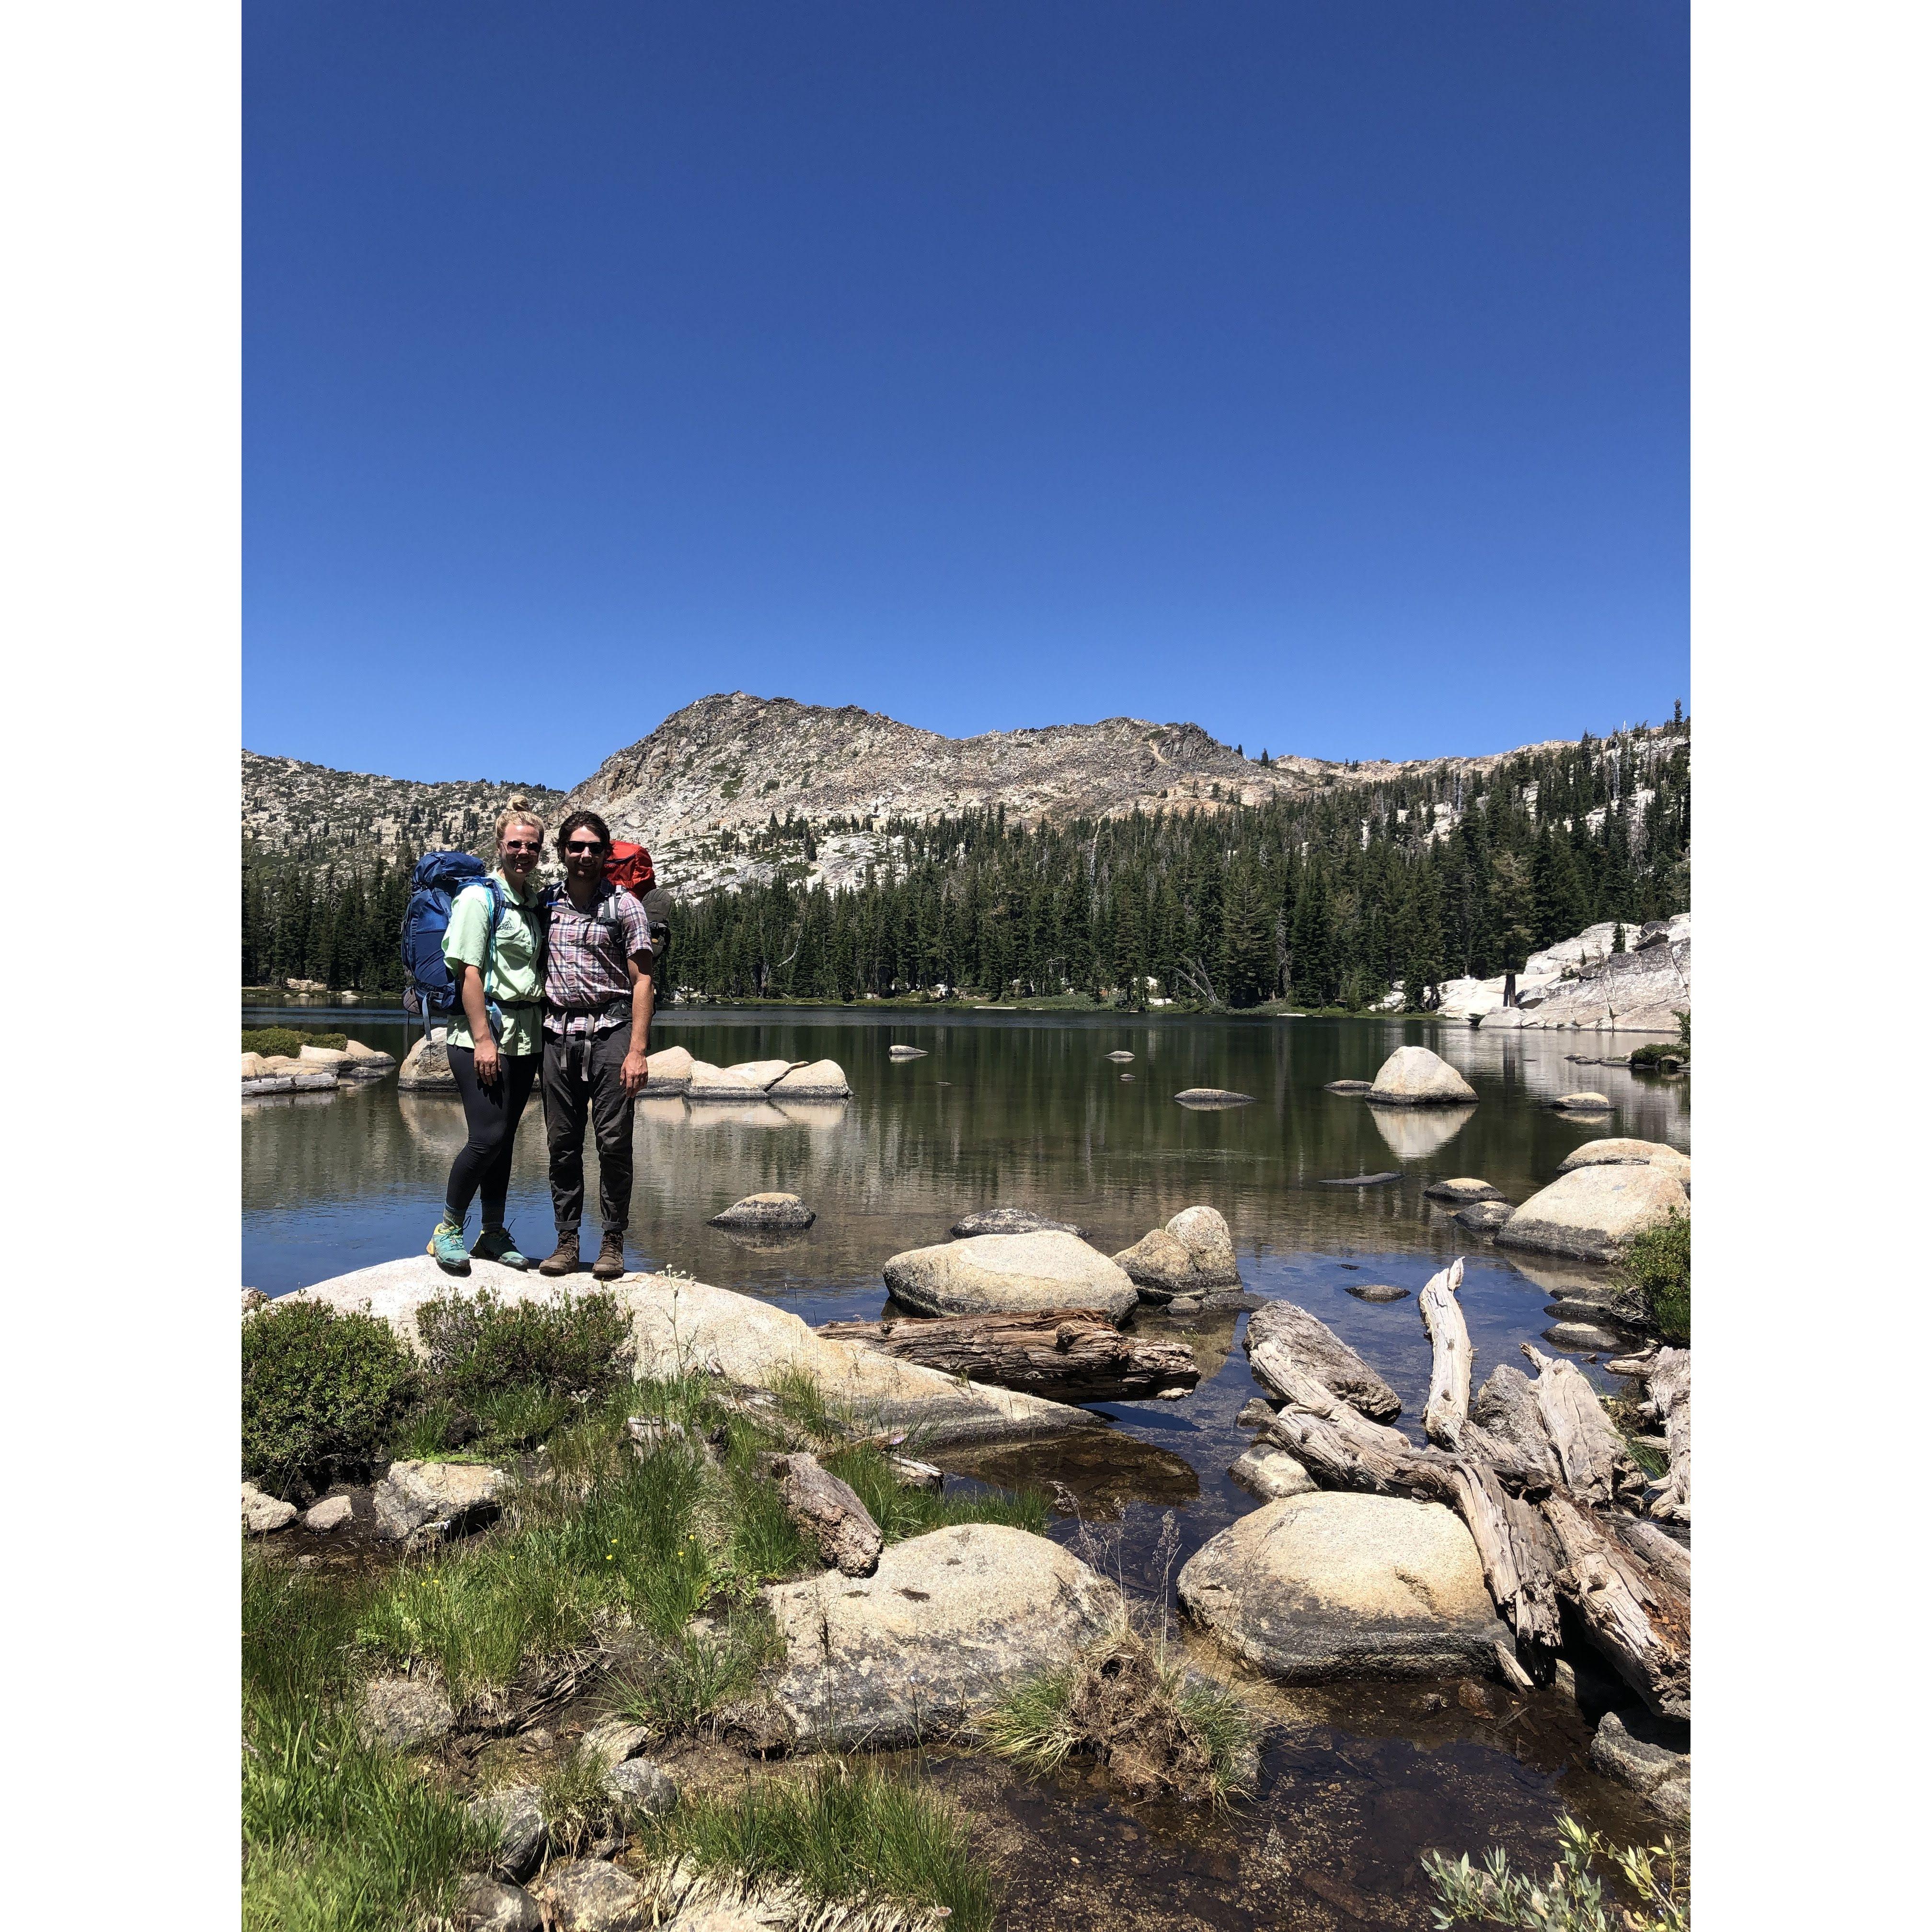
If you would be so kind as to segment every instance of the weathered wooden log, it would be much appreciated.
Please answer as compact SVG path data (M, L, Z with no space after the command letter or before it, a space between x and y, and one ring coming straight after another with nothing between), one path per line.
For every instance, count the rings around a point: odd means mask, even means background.
M1266 1388L1284 1400L1290 1371L1312 1376L1324 1388L1372 1420L1387 1423L1401 1414L1400 1399L1385 1381L1356 1352L1318 1318L1293 1303L1272 1300L1252 1316L1244 1341L1254 1374Z
M1654 1522L1639 1518L1619 1525L1624 1539L1652 1567L1688 1595L1690 1588L1691 1552Z
M1553 1494L1540 1506L1562 1551L1564 1564L1558 1585L1592 1637L1624 1678L1658 1715L1687 1720L1690 1718L1689 1595L1622 1535L1611 1518L1582 1508L1570 1498Z
M1648 1504L1648 1514L1658 1519L1688 1524L1690 1520L1690 1352L1688 1349L1664 1348L1655 1359L1647 1376L1647 1406L1662 1426L1668 1447L1669 1465L1667 1485Z
M823 1559L848 1576L867 1576L876 1570L883 1547L883 1533L861 1499L849 1486L824 1468L810 1451L798 1450L772 1459L770 1466L788 1516L814 1539Z
M1418 1297L1418 1307L1433 1348L1432 1373L1423 1419L1424 1432L1431 1442L1453 1450L1460 1445L1462 1430L1468 1420L1473 1354L1467 1326L1456 1295L1463 1279L1464 1262L1458 1256L1448 1268L1432 1276Z
M1186 1343L1124 1335L1104 1314L1090 1310L826 1323L816 1331L827 1339L850 1342L980 1382L1074 1402L1144 1398L1168 1389L1192 1388L1200 1372Z
M1532 1344L1523 1343L1520 1350L1540 1371L1532 1386L1541 1420L1562 1468L1566 1487L1582 1504L1606 1505L1640 1496L1645 1480L1620 1434L1610 1422L1593 1388L1574 1363L1544 1355Z
M1540 1495L1562 1485L1563 1470L1542 1420L1534 1382L1520 1370L1507 1364L1498 1364L1476 1394L1472 1421L1465 1430L1480 1430L1485 1448L1504 1478L1521 1492Z

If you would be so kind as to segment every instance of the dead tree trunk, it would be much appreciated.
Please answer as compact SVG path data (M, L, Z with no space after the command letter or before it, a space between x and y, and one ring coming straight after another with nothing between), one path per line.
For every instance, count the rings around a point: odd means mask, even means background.
M1612 1364L1613 1370L1627 1372L1646 1382L1645 1406L1661 1426L1666 1440L1670 1466L1664 1488L1648 1503L1648 1514L1661 1520L1690 1522L1690 1351L1666 1348L1640 1361Z
M861 1499L850 1486L824 1468L810 1451L800 1450L772 1460L770 1466L788 1516L813 1538L823 1559L848 1576L868 1576L876 1570L883 1546L882 1532Z
M1432 1442L1451 1450L1460 1446L1462 1429L1468 1420L1472 1352L1466 1324L1456 1295L1464 1276L1464 1263L1460 1256L1447 1269L1432 1276L1419 1297L1419 1310L1431 1339L1433 1352L1431 1379L1424 1415L1424 1432Z
M1125 1336L1103 1315L1093 1310L826 1324L816 1331L827 1339L855 1342L898 1358L984 1383L1073 1402L1138 1398L1195 1387L1200 1372L1186 1343Z

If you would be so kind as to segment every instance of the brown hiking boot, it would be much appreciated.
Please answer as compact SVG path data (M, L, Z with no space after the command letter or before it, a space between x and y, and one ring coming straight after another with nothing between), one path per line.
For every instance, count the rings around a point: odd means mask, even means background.
M623 1234L606 1231L604 1235L601 1250L591 1271L595 1279L607 1281L620 1277L626 1271Z
M574 1271L580 1265L578 1233L574 1230L568 1233L559 1234L556 1251L539 1264L538 1273L547 1276L558 1276Z

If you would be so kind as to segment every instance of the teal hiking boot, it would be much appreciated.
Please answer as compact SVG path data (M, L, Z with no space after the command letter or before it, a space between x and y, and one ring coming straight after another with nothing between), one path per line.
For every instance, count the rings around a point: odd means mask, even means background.
M445 1219L438 1224L426 1249L446 1271L459 1275L470 1273L470 1253L464 1241L462 1227Z
M490 1261L513 1270L526 1270L530 1264L526 1257L518 1250L506 1227L485 1228L469 1250L473 1259Z

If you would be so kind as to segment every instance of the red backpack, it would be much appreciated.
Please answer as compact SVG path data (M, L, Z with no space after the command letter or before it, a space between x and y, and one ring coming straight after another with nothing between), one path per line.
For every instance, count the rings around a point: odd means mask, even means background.
M649 852L639 844L614 840L604 868L604 877L610 883L640 898L654 890L656 884L654 867Z

